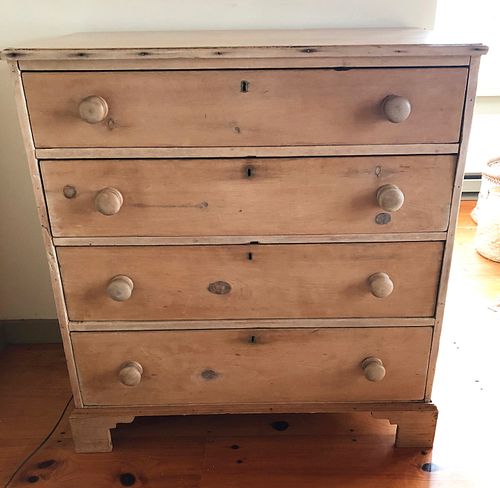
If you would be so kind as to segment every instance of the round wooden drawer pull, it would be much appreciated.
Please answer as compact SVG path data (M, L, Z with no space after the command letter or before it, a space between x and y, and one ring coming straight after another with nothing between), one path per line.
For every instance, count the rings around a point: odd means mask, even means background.
M375 297L382 298L388 297L393 291L394 285L391 279L388 274L382 272L378 272L370 276L368 280L369 285L372 293Z
M387 119L388 120L393 123L400 123L405 121L410 116L412 108L409 100L401 96L393 95L388 95L383 101L382 105L383 111Z
M108 105L106 101L102 97L93 95L85 98L80 102L79 107L79 114L82 120L86 122L91 124L95 124L103 121L106 117L108 113Z
M143 371L142 365L135 361L129 361L122 365L119 372L118 376L121 383L127 386L137 386L141 382Z
M380 381L384 378L386 374L386 370L384 366L382 361L378 358L374 357L368 357L362 361L361 366L363 370L365 378L369 381L374 382Z
M98 212L104 215L109 216L117 214L120 210L123 204L123 197L121 193L116 188L108 187L103 189L98 192L95 198L95 206Z
M111 279L107 287L107 292L110 298L116 301L126 301L131 297L134 286L132 279L127 276L123 275L118 275Z
M380 208L387 212L394 212L398 210L403 206L404 200L404 195L400 188L395 185L391 184L387 184L378 188L376 196L378 204Z

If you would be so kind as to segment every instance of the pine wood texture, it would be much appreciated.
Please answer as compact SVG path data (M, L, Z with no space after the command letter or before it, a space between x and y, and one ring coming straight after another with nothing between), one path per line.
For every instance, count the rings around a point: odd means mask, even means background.
M473 488L473 484L463 480L473 476L473 467L468 464L446 466L436 465L437 472L429 473L422 470L420 466L432 460L432 452L421 448L394 449L394 428L387 421L370 418L370 408L384 408L380 405L367 405L367 409L355 413L344 408L342 413L307 415L278 414L234 416L154 417L137 419L131 424L119 424L113 432L114 452L81 455L75 454L73 441L69 435L68 415L65 417L52 437L21 470L8 488L26 486L28 479L35 477L49 488L81 483L92 485L98 488L107 487L112 483L122 487L125 483L180 487L221 486L232 484L248 488L258 485L268 488L279 486L324 487L337 483L358 488L399 488L403 484L410 488L426 488L431 481L441 488ZM75 411L71 413L71 423L75 418L82 424L93 415L88 412Z
M168 71L158 71L23 73L23 81L36 147L105 147L172 146L179 147L202 146L271 146L294 145L446 143L458 143L467 75L467 68L393 68L395 69L306 70ZM410 100L412 108L411 117L398 124L388 121L382 109L383 100L390 95L404 96ZM78 105L89 96L102 96L109 108L108 117L101 123L91 124L81 119ZM242 91L244 81L249 85L247 91Z
M315 58L329 56L374 56L378 57L393 56L401 57L414 56L447 56L460 55L477 56L487 53L487 47L470 39L456 39L444 38L440 33L418 29L378 29L371 29L228 30L222 31L122 32L103 32L81 33L40 40L25 47L13 48L2 51L2 57L15 60L42 59L103 59L184 58L281 58Z
M122 320L308 318L347 317L428 317L433 316L443 247L441 242L411 243L306 245L141 247L59 247L58 252L66 301L70 320ZM121 303L110 299L106 291L109 281L117 275L126 275L135 283L131 298ZM371 275L381 271L387 273L394 283L394 292L383 300L372 295L368 279Z
M49 488L88 485L97 488L106 488L114 484L121 486L120 477L128 473L135 478L135 485L186 487L229 486L276 488L282 486L307 487L346 486L358 488L427 488L431 485L441 488L491 488L497 478L497 440L500 436L496 398L498 388L497 373L492 363L499 340L499 330L493 305L500 292L500 264L484 259L475 252L473 242L476 227L468 215L474 202L463 202L456 239L451 281L434 392L440 408L440 415L433 449L410 448L394 449L395 426L384 420L372 419L369 411L346 410L335 414L291 414L279 412L262 415L159 416L138 418L146 413L146 408L128 409L125 413L138 416L132 424L119 424L112 432L114 447L113 453L76 454L68 420L70 408L50 438L21 468L8 488L27 487L29 478ZM56 422L71 394L62 348L51 345L11 346L0 353L3 391L0 416L0 486L4 485L17 467L42 440ZM472 409L481 414L469 421ZM389 411L386 403L379 410ZM428 416L422 409L417 415ZM427 463L428 472L421 469Z
M35 153L33 138L20 71L16 63L10 63L9 67L11 71L15 92L16 102L21 132L26 152L28 165L33 188L38 216L40 222L43 241L45 248L58 320L60 325L61 335L65 351L72 388L74 401L76 406L82 406L81 397L76 377L77 373L73 358L68 327L67 328L68 319L55 247L50 230L50 226L39 168Z
M112 59L89 59L81 56L75 59L71 57L54 60L27 59L23 60L22 55L18 63L22 71L105 71L138 70L171 70L186 69L190 70L217 69L255 69L304 68L389 67L401 67L416 66L420 67L445 66L469 66L471 56L465 55L427 56L402 56L400 52L390 56L379 57L359 56L351 57L334 55L317 57L311 52L302 56L290 57L230 58L211 57L203 58L164 58L143 56L134 53L130 58Z
M4 487L10 476L22 460L29 455L50 431L53 425L57 423L59 415L71 397L71 392L63 348L59 345L53 345L8 346L0 352L0 486Z
M40 159L108 159L125 158L129 159L152 158L215 158L244 157L302 157L325 156L393 155L442 154L458 154L459 144L373 144L371 145L302 146L220 147L205 147L201 148L195 147L185 148L172 147L136 148L66 148L36 149L35 154Z
M488 49L479 44L438 42L431 34L411 31L324 31L305 32L179 33L143 35L107 34L68 38L63 43L3 51L14 71L22 124L46 244L77 411L72 418L77 451L111 450L110 430L118 422L129 422L137 415L243 412L367 411L398 424L398 446L432 446L437 411L429 401L440 336L457 211L480 56ZM79 182L56 182L47 213L38 157L44 169L67 167L65 177L82 170ZM352 364L347 374L332 378L334 389L325 388L330 378L322 367L330 353L340 373L342 364ZM425 176L435 183L432 202L421 202ZM194 204L204 194L202 208L184 207L183 198ZM155 389L163 378L174 381L174 387ZM124 404L129 390L146 393ZM158 182L167 180L172 191L162 194ZM222 388L203 392L196 381ZM98 406L84 409L81 394ZM178 347L176 354L165 355L163 349ZM126 185L103 181L122 177ZM233 195L233 201L217 199L220 194ZM354 369L351 352L360 353ZM133 217L131 201L141 213ZM241 354L249 346L256 356ZM47 227L50 214L55 234ZM373 157L384 161L373 168ZM297 361L304 374L296 376ZM366 403L381 397L383 404ZM231 178L236 164L240 175ZM269 355L257 357L265 348Z
M395 447L415 447L432 448L433 446L438 416L438 412L436 408L423 411L402 411L372 411L372 417L381 419L386 417L392 425L397 425L396 438Z
M432 448L438 414L436 406L430 403L399 402L388 405L383 403L319 403L314 405L308 404L271 404L267 405L261 402L258 407L265 411L272 411L276 413L287 413L292 406L295 412L310 412L312 408L317 412L327 412L341 415L347 413L354 412L358 414L369 413L376 419L386 419L392 424L397 425L395 446L409 448ZM88 453L107 452L112 451L111 432L119 423L131 423L136 416L154 416L168 414L179 411L179 407L165 405L160 407L145 407L89 408L73 410L69 418L70 423L73 433L78 432L78 436L74 436L74 444L76 452ZM201 412L222 413L218 406L204 405L199 408L190 406L183 407L195 415ZM235 405L235 411L243 412L247 415L255 410L251 404ZM270 424L279 432L288 429L288 422L279 421ZM232 450L240 447L232 445ZM355 443L357 438L351 438ZM349 430L354 433L354 428Z
M158 237L64 237L53 239L54 245L75 247L86 246L135 246L139 245L146 246L154 245L158 246L165 245L173 246L192 245L228 245L257 243L264 244L281 244L334 243L377 242L417 242L446 241L447 232L420 232L418 233L357 234L311 235L248 235L226 236Z
M99 452L108 452L112 451L112 443L110 430L116 427L117 423L129 423L134 420L134 416L129 414L109 416L103 415L92 415L89 411L83 416L77 413L84 411L80 409L73 412L70 418L70 422L75 451L78 453Z
M269 404L310 402L313 411L317 402L355 401L422 400L432 328L399 328L341 329L326 329L255 331L174 331L106 333L73 333L72 338L83 397L85 406L152 405L189 404L202 413L204 404L222 404L225 411L231 412L231 404L255 403L255 411L259 411L259 403ZM361 364L365 358L372 356L381 357L388 374L382 381L374 382L366 380ZM139 363L144 370L141 381L134 386L124 386L118 377L124 365L132 361Z
M115 321L69 321L68 326L71 331L79 332L152 330L167 330L244 329L313 328L330 328L347 327L351 328L368 327L421 327L434 325L434 318L391 318L371 318L297 319L268 319L250 320L246 319L234 320L176 320L146 321L142 320L128 321L119 320Z
M40 165L53 236L59 237L94 236L195 236L260 235L385 234L389 232L416 232L445 231L448 225L451 191L455 170L455 157L450 155L436 156L391 156L276 159L157 160L96 160L42 161ZM377 204L378 190L390 184L397 185L404 200L400 209L392 213L390 222L382 225L376 222L377 214L392 210ZM75 189L75 194L68 197L63 190L69 186ZM111 196L104 201L107 205L103 210L101 200L108 192Z

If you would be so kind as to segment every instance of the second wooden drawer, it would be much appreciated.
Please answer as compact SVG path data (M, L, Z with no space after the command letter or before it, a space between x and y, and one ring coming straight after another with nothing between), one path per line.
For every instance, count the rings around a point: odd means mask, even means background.
M200 246L66 247L58 248L64 291L70 319L75 321L136 320L182 320L283 318L384 317L432 317L434 312L443 248L442 242L398 243Z
M118 160L42 161L41 169L53 235L62 237L81 236L163 236L288 235L443 231L447 229L456 157L448 156L425 156L334 157L316 158L181 160Z

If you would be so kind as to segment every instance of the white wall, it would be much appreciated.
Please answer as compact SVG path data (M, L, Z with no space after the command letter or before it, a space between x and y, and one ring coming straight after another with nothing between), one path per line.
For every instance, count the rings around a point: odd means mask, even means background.
M488 54L481 59L481 68L479 76L478 95L487 97L500 96L500 36L499 32L500 20L500 2L496 0L459 0L437 0L435 28L444 33L452 35L465 36L470 39L475 39L490 47Z
M437 8L435 29L452 34L466 34L489 46L489 53L481 59L481 66L479 75L478 92L472 127L466 166L466 173L481 173L489 159L500 158L500 36L499 32L500 18L500 2L496 0L476 0L472 2L468 0L437 0Z
M217 29L272 28L372 27L414 27L431 28L433 24L436 0L174 0L79 0L3 0L0 21L0 47L11 47L22 41L83 31ZM55 314L48 273L27 167L16 116L13 95L6 65L2 63L0 72L0 319L54 318Z
M481 173L485 168L487 162L492 159L500 158L500 97L478 97L476 101L468 151L467 157L466 168L466 173Z

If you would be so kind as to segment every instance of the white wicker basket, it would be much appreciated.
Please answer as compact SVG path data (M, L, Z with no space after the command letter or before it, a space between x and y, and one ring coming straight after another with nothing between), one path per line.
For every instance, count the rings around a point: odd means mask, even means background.
M471 211L471 216L475 223L477 224L483 201L484 201L489 192L490 188L500 185L500 159L497 158L489 161L486 165L485 171L483 171L480 191L477 202L475 208Z
M487 169L483 174L482 183L477 205L471 215L478 225L476 235L475 247L478 253L487 258L500 263L500 160L496 159L488 162Z

